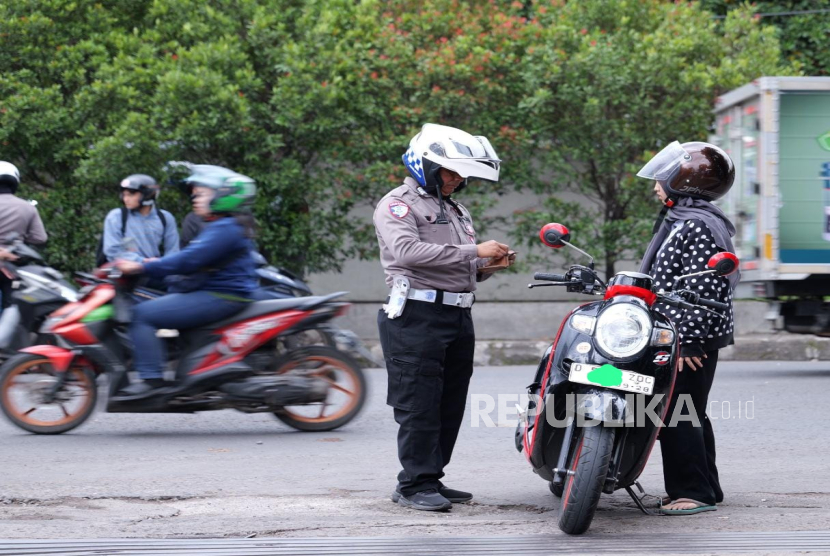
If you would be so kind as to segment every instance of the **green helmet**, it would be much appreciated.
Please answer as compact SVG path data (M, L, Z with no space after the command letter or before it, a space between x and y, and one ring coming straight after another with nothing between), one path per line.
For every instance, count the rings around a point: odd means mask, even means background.
M227 213L240 212L253 203L256 193L256 184L253 179L223 167L210 165L193 165L192 174L183 181L188 187L208 187L214 191L214 196L209 205L212 212L217 213Z

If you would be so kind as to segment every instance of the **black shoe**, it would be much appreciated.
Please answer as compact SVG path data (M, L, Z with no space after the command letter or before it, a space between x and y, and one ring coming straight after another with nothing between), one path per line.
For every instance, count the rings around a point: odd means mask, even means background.
M116 397L123 399L139 399L151 396L159 390L164 388L166 383L163 379L146 379L129 385L117 392Z
M438 490L439 493L453 503L465 503L471 501L473 498L473 494L468 492L452 489L442 486Z
M452 503L465 503L471 501L473 497L472 493L456 490L442 486L437 489L441 495ZM396 490L391 496L391 500L395 503L397 503L402 494Z
M393 495L393 499L397 504L408 508L425 511L445 511L451 509L452 503L438 492L435 488L419 492L408 496L404 496L396 491Z

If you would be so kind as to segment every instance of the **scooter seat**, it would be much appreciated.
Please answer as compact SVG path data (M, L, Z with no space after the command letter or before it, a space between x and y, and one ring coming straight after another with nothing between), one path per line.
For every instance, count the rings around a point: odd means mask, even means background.
M327 296L310 296L308 297L302 297L261 301L256 301L249 304L239 312L225 319L205 326L204 328L219 329L241 321L278 312L312 306L317 304Z

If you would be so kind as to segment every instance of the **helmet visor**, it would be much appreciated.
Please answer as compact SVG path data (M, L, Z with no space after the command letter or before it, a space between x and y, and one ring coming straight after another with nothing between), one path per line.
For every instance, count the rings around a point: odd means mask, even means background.
M688 161L692 158L682 147L677 140L668 145L656 155L642 168L638 171L637 176L658 181L667 181L684 161Z
M487 138L483 136L475 136L475 139L479 141L484 149L486 157L492 161L497 163L501 161L500 160L497 155L495 150Z

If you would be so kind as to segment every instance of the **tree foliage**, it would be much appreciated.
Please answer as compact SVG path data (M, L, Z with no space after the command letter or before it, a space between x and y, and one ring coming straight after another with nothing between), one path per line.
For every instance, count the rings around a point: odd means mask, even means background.
M544 220L568 222L576 232L577 243L603 258L607 272L614 273L616 260L638 257L649 238L658 206L654 201L653 182L634 177L638 168L662 146L676 139L683 141L704 140L713 120L712 107L717 95L762 75L775 75L788 70L779 64L779 48L773 30L759 25L749 9L734 11L721 23L695 5L649 1L606 2L598 0L584 2L550 3L553 9L543 10L540 2L536 11L542 34L528 51L523 70L527 91L519 104L529 132L537 141L539 166L554 176L537 191L548 195L543 207L518 215L516 238L526 238L531 245L536 241L532 232ZM588 199L588 203L563 200L562 192L572 192Z
M523 187L549 195L545 210L518 215L519 234L553 217L570 222L605 255L608 266L625 251L643 246L648 192L630 177L637 163L667 140L702 138L711 120L710 107L715 94L762 74L781 73L778 44L772 32L753 19L749 9L736 9L721 23L695 5L674 5L656 0L638 1L348 0L19 0L0 5L0 157L18 163L24 176L24 194L36 198L51 236L47 254L53 263L68 270L89 267L105 213L117 204L116 187L122 177L139 171L163 179L166 161L180 160L229 166L256 179L260 187L256 208L260 246L275 262L302 272L337 269L346 258L375 256L376 246L370 220L353 217L357 208L371 205L406 175L400 159L410 137L426 122L439 122L489 136L505 162L499 187L470 187L463 200L479 215L502 193ZM173 192L164 191L161 203L182 218L186 202ZM559 196L564 189L589 194L595 204L563 204Z
M774 26L777 30L783 57L798 66L805 75L818 76L830 76L830 0L755 0L751 6L757 17L766 25ZM745 4L745 0L701 0L701 7L723 17L732 10L741 8Z

